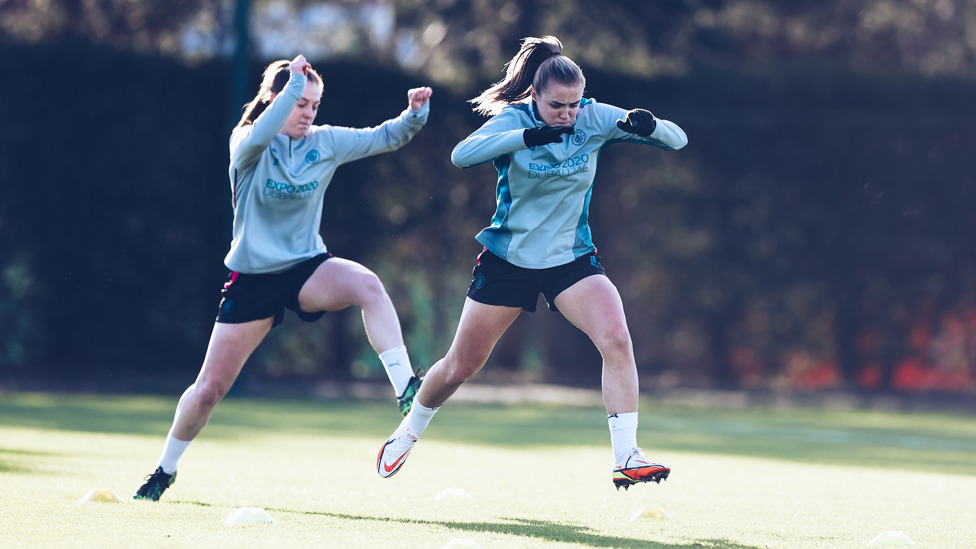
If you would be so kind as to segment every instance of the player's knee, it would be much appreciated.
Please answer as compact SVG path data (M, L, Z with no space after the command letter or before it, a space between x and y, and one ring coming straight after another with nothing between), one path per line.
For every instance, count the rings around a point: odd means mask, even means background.
M447 371L447 377L446 384L453 386L460 386L473 376L474 372L469 369L457 368Z
M449 363L447 371L447 383L451 385L459 386L468 380L476 374L484 364L484 360L479 360L479 358L467 356L468 357L457 357Z
M605 332L601 337L599 341L598 347L601 353L605 356L622 356L631 355L633 346L631 337L629 332L625 326L615 326Z
M207 407L213 407L226 395L230 388L230 384L224 383L216 380L206 379L195 382L194 390L197 402L201 405Z
M356 282L359 295L361 302L365 305L380 303L390 300L384 286L376 274L371 272L361 274Z

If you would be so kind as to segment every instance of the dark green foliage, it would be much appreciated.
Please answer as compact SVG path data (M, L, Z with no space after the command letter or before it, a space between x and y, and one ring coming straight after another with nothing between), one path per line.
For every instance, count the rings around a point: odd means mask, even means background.
M683 126L690 146L673 154L638 146L611 146L601 158L591 210L593 233L608 272L624 296L643 379L650 384L664 371L678 372L682 382L765 387L790 382L790 365L798 353L837 366L847 383L855 386L865 366L876 362L886 377L899 362L921 352L908 336L921 325L937 335L947 314L970 315L976 296L973 201L976 190L970 151L976 150L974 84L969 80L894 72L869 73L821 60L794 60L749 66L697 63L685 75L640 79L584 65L588 96L626 108L646 108ZM230 195L227 174L229 68L221 60L190 66L166 58L128 54L82 42L35 45L0 43L0 115L4 128L0 140L0 365L10 374L110 383L111 379L196 371L203 356L224 274L222 259L230 239ZM443 354L451 339L478 246L472 236L489 221L494 201L494 170L488 165L461 171L449 162L452 147L485 120L472 114L466 101L490 82L484 80L458 92L436 86L429 125L403 150L342 166L328 191L322 232L333 253L362 262L379 273L395 301L416 362L426 365ZM585 337L563 320L541 309L504 337L488 366L561 382L595 384L599 378L599 356ZM325 97L317 122L353 126L376 125L405 108L407 88L431 83L391 67L312 60L325 79ZM329 315L313 332L329 341L302 375L346 378L355 359L377 362L367 347L358 314ZM297 368L265 365L268 371L296 373ZM279 331L298 328L293 316ZM254 65L253 90L261 67Z

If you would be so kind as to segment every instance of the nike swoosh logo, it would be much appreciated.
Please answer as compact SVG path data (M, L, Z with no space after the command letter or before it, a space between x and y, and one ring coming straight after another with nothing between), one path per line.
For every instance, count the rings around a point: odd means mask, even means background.
M388 465L384 463L383 466L384 470L388 473L395 469L399 463L403 460L407 453L404 453L395 461L391 464Z

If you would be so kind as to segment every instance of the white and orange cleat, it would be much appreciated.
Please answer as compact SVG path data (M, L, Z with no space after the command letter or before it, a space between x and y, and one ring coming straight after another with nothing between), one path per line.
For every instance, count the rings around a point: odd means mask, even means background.
M418 438L409 432L409 428L401 425L391 436L380 450L377 459L377 471L380 476L386 478L391 476L398 472L406 460Z
M644 454L640 448L635 448L622 465L614 465L612 480L618 491L621 486L627 490L631 485L643 482L660 482L667 479L671 470L665 465L651 462Z

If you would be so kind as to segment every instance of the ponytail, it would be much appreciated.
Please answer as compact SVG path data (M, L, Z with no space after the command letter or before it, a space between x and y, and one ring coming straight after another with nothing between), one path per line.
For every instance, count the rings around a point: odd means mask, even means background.
M236 127L242 127L253 123L267 107L272 100L272 96L281 92L291 77L290 60L279 60L268 65L264 71L261 84L257 96L251 101L244 105L242 117ZM307 74L309 80L322 85L322 78L310 67Z
M561 54L562 44L556 37L546 36L542 38L530 37L523 39L521 49L506 65L506 77L493 85L469 102L475 105L474 111L489 117L499 113L505 106L522 101L530 96L530 87L534 87L537 91L544 89L552 79L567 85L586 82L582 72L575 62Z

